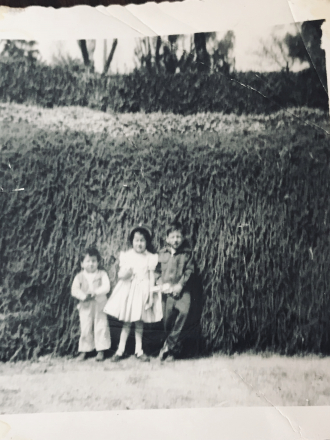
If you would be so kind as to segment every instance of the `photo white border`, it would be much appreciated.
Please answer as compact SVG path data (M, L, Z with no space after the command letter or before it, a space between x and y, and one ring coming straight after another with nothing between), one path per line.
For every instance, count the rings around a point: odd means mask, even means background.
M275 25L321 19L327 20L322 26L323 34L322 47L326 50L328 81L330 85L330 2L326 0L188 0L177 3L148 3L141 5L98 7L80 6L59 9L36 7L16 9L0 6L0 39L54 40L150 36L226 30L244 26L248 29L257 26L271 27ZM0 440L77 440L93 439L98 440L113 438L117 440L127 439L161 440L170 438L174 440L232 440L267 440L306 439L325 440L330 438L330 407L270 407L255 408L247 407L177 410L113 411L106 412L0 415Z

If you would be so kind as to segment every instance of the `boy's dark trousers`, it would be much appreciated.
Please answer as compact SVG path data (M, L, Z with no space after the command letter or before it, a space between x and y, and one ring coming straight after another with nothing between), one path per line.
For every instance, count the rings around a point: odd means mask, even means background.
M181 351L183 335L182 331L187 320L191 302L191 295L189 291L184 290L178 299L175 298L169 295L163 295L162 299L163 313L163 318L166 340L165 342L170 353L174 355L179 355Z

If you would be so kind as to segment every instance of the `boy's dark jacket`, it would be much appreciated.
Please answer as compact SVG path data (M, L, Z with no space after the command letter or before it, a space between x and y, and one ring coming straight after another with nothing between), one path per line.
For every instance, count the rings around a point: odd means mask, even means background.
M187 241L184 241L176 251L174 255L171 254L171 249L168 245L159 251L159 262L155 272L160 275L162 283L168 283L175 284L180 283L184 288L187 284L195 270L195 267L192 249ZM157 284L161 281L159 280Z

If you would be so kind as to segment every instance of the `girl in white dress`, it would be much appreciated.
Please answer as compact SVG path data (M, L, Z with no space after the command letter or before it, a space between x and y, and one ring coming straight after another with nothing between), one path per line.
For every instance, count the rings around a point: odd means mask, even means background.
M123 322L123 326L118 349L111 361L116 362L123 358L127 339L129 335L132 323L135 322L135 356L140 360L145 362L150 360L144 353L142 348L143 322L150 323L157 322L162 319L162 314L161 293L152 291L155 284L155 277L154 272L158 262L158 255L150 252L151 238L151 231L147 225L140 224L130 232L129 240L132 246L130 250L121 253L119 259L120 267L118 275L119 280L103 311Z

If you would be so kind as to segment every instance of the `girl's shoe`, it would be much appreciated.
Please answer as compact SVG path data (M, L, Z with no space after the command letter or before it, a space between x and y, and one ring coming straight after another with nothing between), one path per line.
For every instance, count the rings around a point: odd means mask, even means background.
M150 358L144 353L142 355L138 356L136 354L136 358L142 362L150 362Z
M98 350L97 355L95 359L95 361L100 362L104 361L105 358L104 351L99 351Z
M82 352L82 354L81 352L77 358L77 361L80 362L85 361L87 358L87 354L86 352Z
M170 354L166 357L165 362L173 362L175 359L173 355Z
M122 355L114 354L111 359L111 362L118 362L124 358L124 356Z

